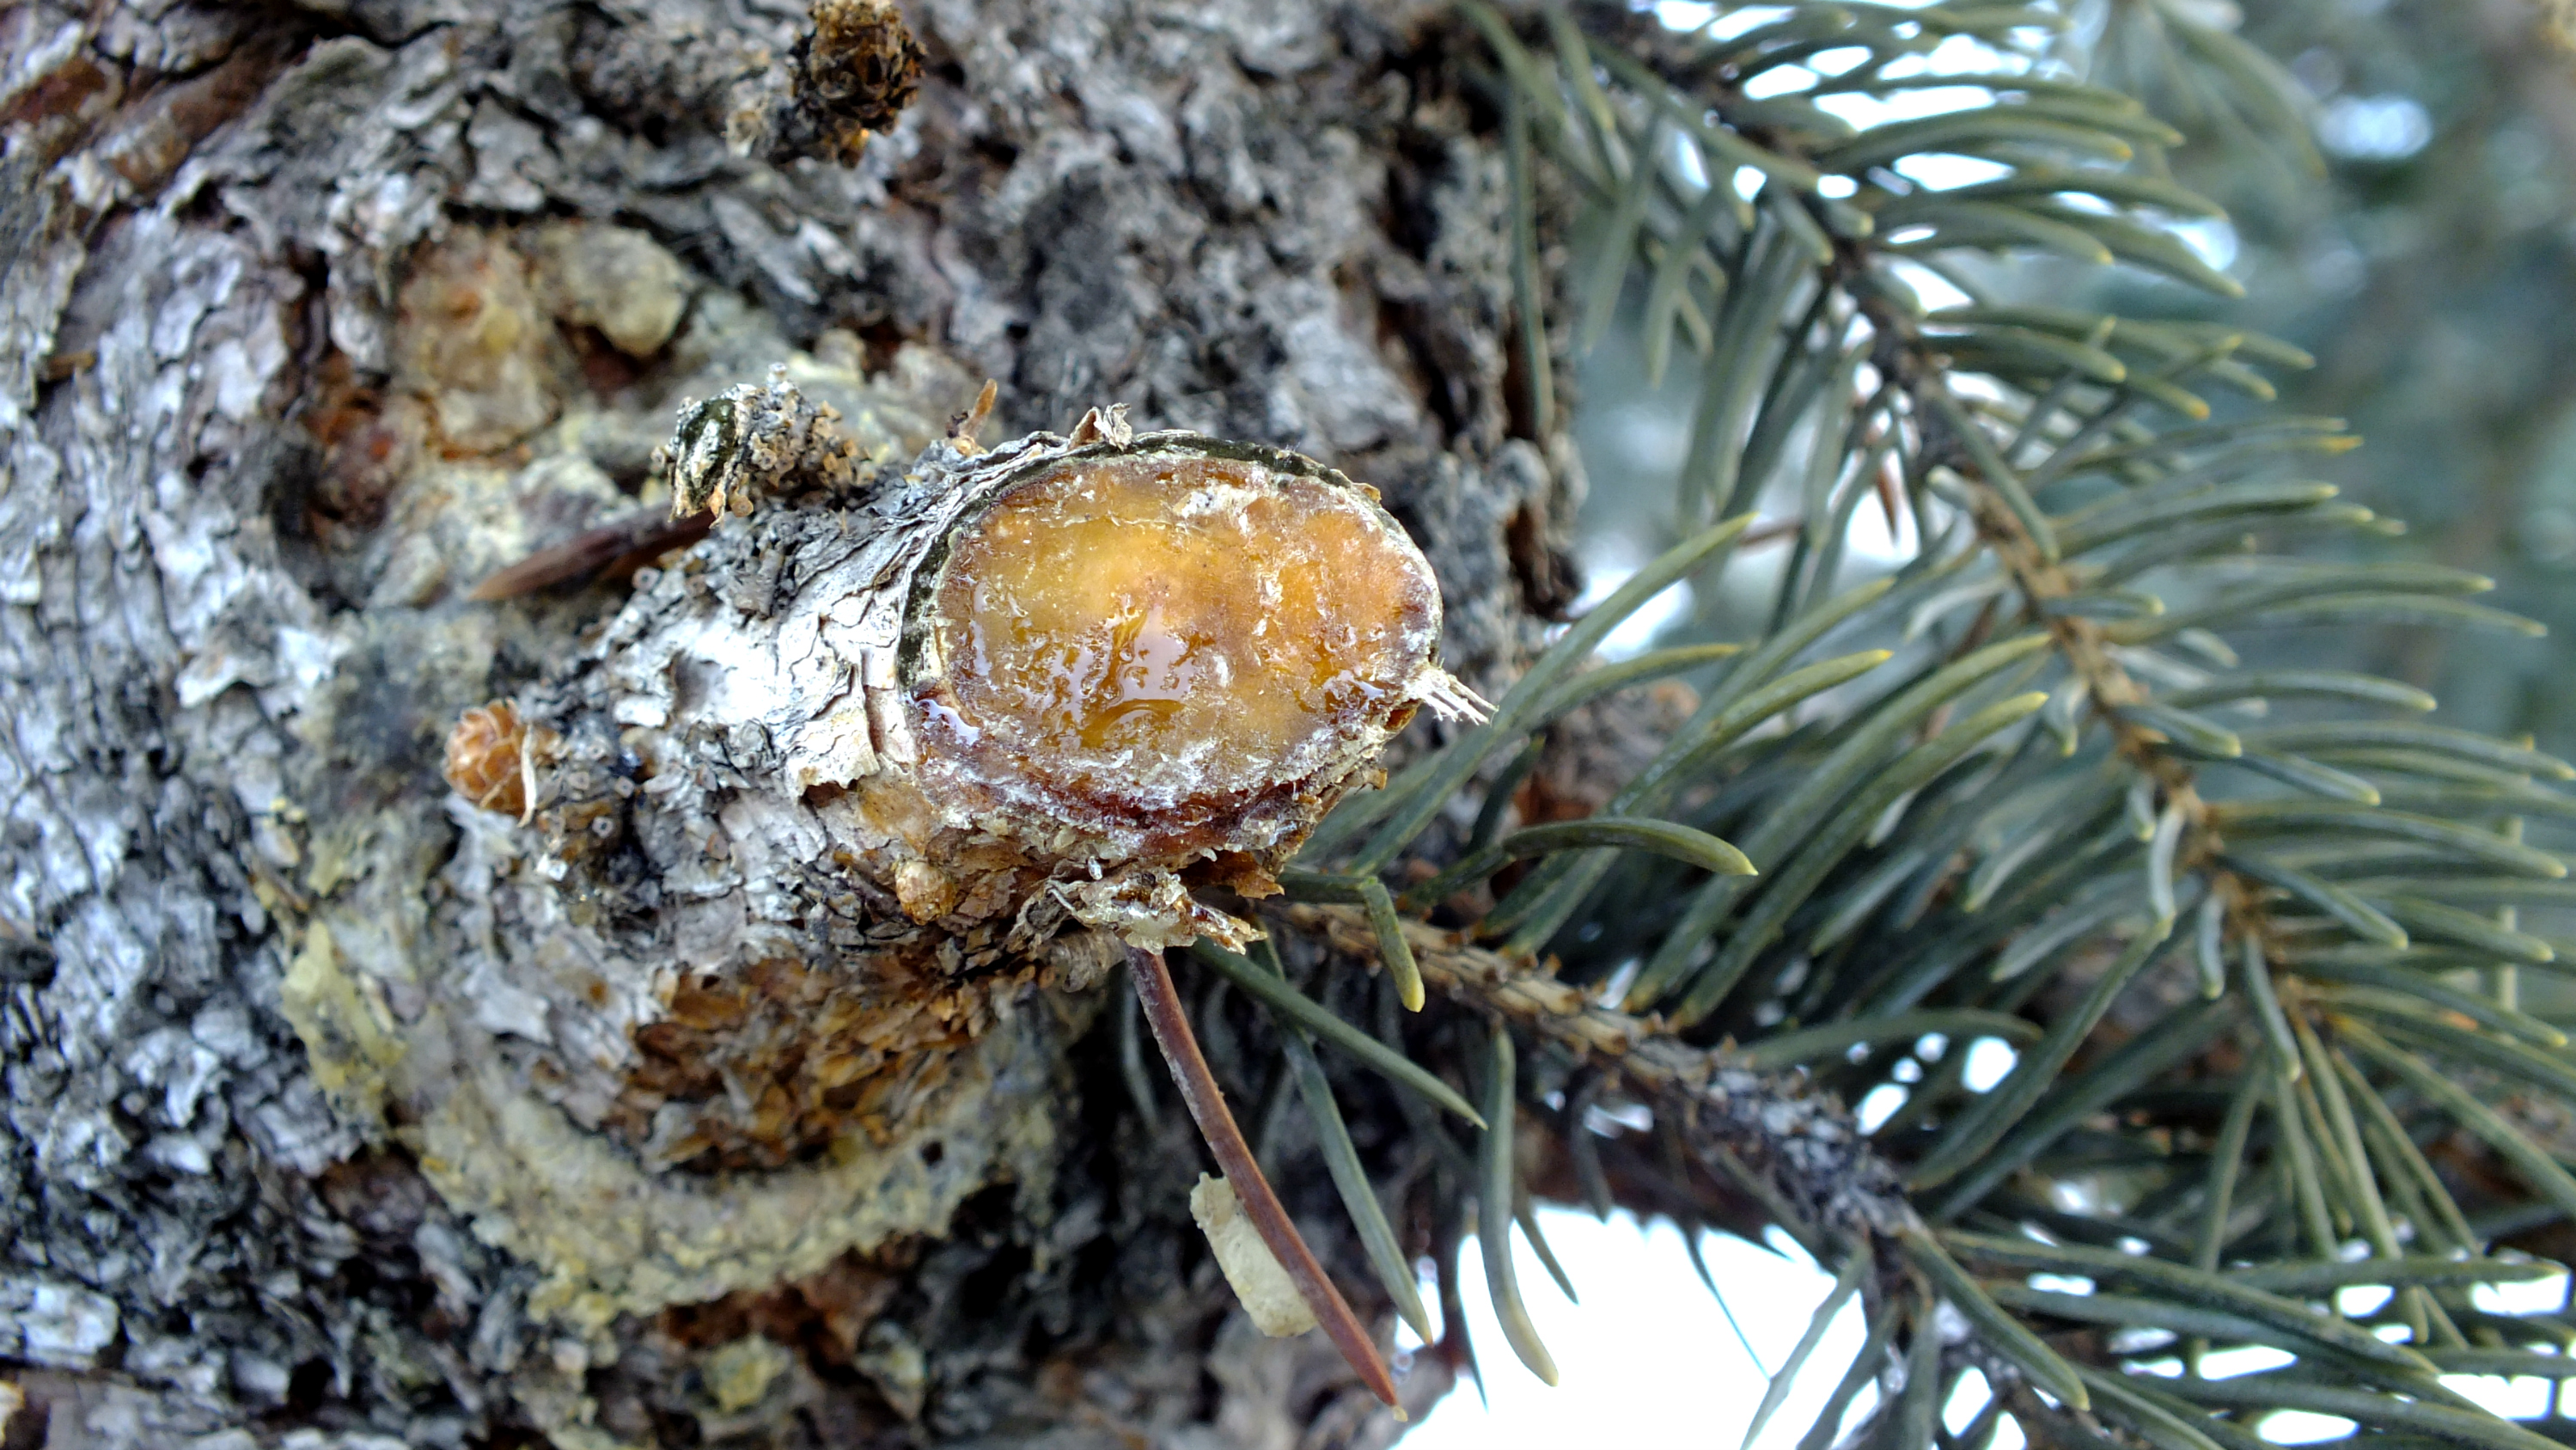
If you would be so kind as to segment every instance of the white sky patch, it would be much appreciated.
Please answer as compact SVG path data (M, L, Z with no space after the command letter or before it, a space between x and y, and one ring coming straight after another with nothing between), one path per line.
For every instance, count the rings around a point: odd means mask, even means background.
M1844 542L1847 559L1873 569L1892 569L1911 560L1924 542L1911 501L1903 498L1900 491L1895 527L1891 530L1884 504L1875 498L1863 500L1854 510ZM1952 510L1937 499L1924 500L1936 514L1931 521L1935 531L1944 524Z
M1777 65L1762 71L1751 78L1743 86L1743 94L1750 99L1760 100L1803 91L1818 80L1817 73L1803 66L1791 65Z
M2552 1381L2530 1376L2508 1379L2497 1376L2445 1375L2442 1383L2502 1416L2528 1419L2549 1413L2556 1387ZM2472 1306L2484 1312L2512 1315L2555 1312L2565 1303L2569 1290L2569 1276L2563 1271L2532 1281L2476 1285L2470 1290Z
M1521 1366L1504 1341L1485 1288L1478 1244L1471 1238L1460 1253L1469 1333L1487 1377L1488 1407L1464 1381L1403 1439L1407 1450L1560 1450L1569 1446L1736 1446L1764 1393L1769 1369L1782 1365L1832 1281L1794 1247L1787 1258L1726 1235L1704 1233L1702 1252L1763 1362L1750 1363L1716 1302L1691 1269L1678 1230L1667 1220L1644 1226L1624 1211L1605 1224L1573 1210L1542 1208L1543 1229L1584 1299L1579 1306L1567 1302L1516 1232L1515 1266L1533 1321L1560 1369L1560 1387L1551 1391ZM1838 1316L1754 1450L1792 1450L1859 1347L1866 1330L1856 1298ZM1398 1351L1419 1348L1409 1332L1399 1330ZM1437 1314L1437 1296L1426 1282L1424 1297Z
M1678 130L1668 134L1674 172L1684 185L1695 194L1705 192L1709 184L1708 174L1703 156L1696 142Z
M1898 261L1891 264L1895 274L1911 288L1927 312L1967 305L1973 300L1969 295L1929 268L1907 261Z
M2536 1376L2513 1377L2449 1374L2440 1377L2443 1384L2499 1415L2522 1420L2549 1413L2555 1382ZM2565 1274L2533 1282L2475 1286L2471 1292L2475 1307L2492 1312L2514 1314L2555 1311L2567 1287ZM2338 1438L2351 1432L2351 1422L2340 1417L2282 1410L2263 1420L2261 1435L2274 1443L2295 1444ZM2295 1362L2292 1354L2272 1347L2240 1346L2207 1352L2201 1364L2205 1378L2224 1379L2278 1368ZM2381 1306L2391 1295L2387 1286L2351 1285L2336 1292L2337 1308L2346 1315L2366 1315ZM2146 1372L2169 1377L2181 1374L2180 1361L2167 1359L2140 1364ZM2034 1275L2033 1287L2044 1287Z
M1790 6L1758 5L1731 9L1721 16L1712 15L1712 20L1703 22L1712 38L1729 39L1786 17L1790 12ZM1667 4L1682 12L1714 11L1716 7L1672 0L1657 5L1659 15L1663 14Z
M1954 34L1921 55L1900 57L1890 63L1881 74L1888 79L1903 79L1921 75L2022 73L2035 68L2031 56L2015 51L2001 50L1972 35Z
M2205 218L2191 218L2172 221L2166 228L2193 250L2201 261L2216 270L2225 271L2233 265L2240 251L2238 235L2232 225L2223 219Z
M1817 107L1864 130L1889 123L1978 107L1990 103L1991 93L1979 86L1941 86L1895 91L1876 96L1857 93L1837 93L1815 97ZM1943 190L1990 180L2010 173L2010 166L1980 158L1928 152L1900 159L1893 169L1928 189ZM1992 63L1967 68L1982 70L2019 69L1988 50L1978 47Z
M1855 45L1821 51L1808 58L1805 68L1820 76L1837 77L1865 64L1875 53L1869 46Z
M1908 1100L1906 1089L1891 1083L1881 1083L1874 1087L1865 1095L1855 1113L1857 1124L1863 1133L1873 1133Z
M1695 598L1688 582L1677 582L1638 607L1610 631L1596 652L1606 660L1626 659L1646 650L1665 628L1688 616ZM1574 607L1579 614L1599 605L1630 579L1645 562L1623 538L1611 536L1586 544L1581 557L1586 584Z
M2349 159L2384 162L2402 160L2423 148L2432 137L2432 123L2424 106L2409 96L2394 93L2368 97L2339 96L2327 103L2316 121L2317 142L2330 153Z
M2007 1075L2019 1060L2017 1054L2009 1044L1999 1038L1980 1038L1968 1048L1969 1056L1962 1078L1963 1085L1973 1092L1983 1093L1991 1089Z
M1703 0L1659 0L1653 8L1659 22L1669 29L1686 33L1696 31L1706 26L1716 18L1718 6Z
M2505 1377L2452 1374L2440 1376L2442 1384L2498 1415L2515 1419L2531 1419L2549 1414L2556 1382L2536 1376Z
M2554 1312L2565 1302L2568 1291L2568 1275L2562 1272L2548 1277L2525 1282L2478 1285L2470 1290L2473 1307L2486 1312L2513 1315Z
M1892 167L1897 173L1930 190L1949 190L1980 184L2010 174L2011 167L1981 158L1937 153L1921 153L1900 158Z
M1893 90L1877 95L1842 91L1813 97L1815 106L1863 130L1895 122L1978 107L1991 103L1993 94L1982 85L1962 85ZM1952 36L1927 55L1901 58L1883 72L1890 79L1948 75L2008 75L2029 72L2033 67L2029 56L1997 49L1971 36ZM1980 183L2010 174L2009 165L1976 157L1931 153L1902 157L1893 169L1927 189L1944 190ZM1817 77L1836 75L1858 60L1842 60L1843 51L1828 51L1811 58L1805 67L1780 67L1778 82L1768 74L1756 80L1762 94L1779 94L1821 83ZM1756 94L1756 86L1748 86L1747 95Z
M1841 92L1815 97L1817 107L1864 130L1892 122L1974 108L1989 103L1990 93L1982 87L1965 85L1957 86L1932 86L1890 91L1880 96L1856 92Z
M1965 84L1892 90L1879 94L1836 92L1812 97L1816 107L1862 129L1989 104L1992 94L1982 86ZM2028 54L1998 48L1970 35L1953 35L1924 54L1897 58L1881 72L1887 78L2025 74L2036 67ZM1848 46L1819 52L1800 63L1767 68L1747 80L1744 93L1755 100L1809 92L1867 60L1870 54L1866 47ZM1660 0L1654 11L1665 26L1684 32L1703 31L1715 39L1731 38L1784 17L1790 11L1780 6L1751 6L1718 14L1715 6L1690 0ZM2011 167L1990 160L1937 154L1910 156L1896 163L1896 170L1924 187L1939 190L1974 184L2010 173Z
M2238 1344L2231 1350L2212 1350L2200 1358L2200 1378L2207 1380L2232 1380L2238 1375L2256 1375L2264 1370L2276 1370L2296 1358L2285 1350L2276 1350L2268 1344ZM2157 1360L2149 1365L2137 1365L2151 1375L2179 1375L2182 1371L2182 1360ZM2031 1275L2032 1288L2038 1288L2038 1275Z
M2264 1439L2280 1444L2305 1444L2348 1437L2356 1427L2353 1421L2341 1417L2296 1410L2279 1410L2269 1415L2261 1421L2260 1432Z
M1954 1435L1964 1432L1991 1397L1991 1389L1981 1371L1970 1367L1961 1377L1948 1404L1944 1408L1942 1419L1945 1427Z
M2282 1409L2262 1418L2259 1431L2263 1439L2279 1444L2304 1444L2347 1436L2355 1429L2354 1423L2342 1417ZM2267 1346L2242 1346L2208 1351L2201 1360L2203 1377L2217 1381L2272 1369L2293 1363L2294 1355ZM2178 1378L2183 1368L2178 1358L2141 1362L2137 1367L2150 1375ZM2445 1383L2474 1378L2466 1376L2444 1376Z
M2239 1346L2208 1351L2202 1358L2202 1375L2209 1379L2224 1379L2271 1369L2292 1363L2295 1357L2288 1352L2267 1346Z

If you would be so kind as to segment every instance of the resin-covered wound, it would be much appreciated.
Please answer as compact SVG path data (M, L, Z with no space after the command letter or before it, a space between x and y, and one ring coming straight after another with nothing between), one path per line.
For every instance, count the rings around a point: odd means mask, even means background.
M1352 736L1398 725L1437 640L1438 588L1423 557L1360 489L1223 458L1150 456L1068 461L1013 487L954 539L937 592L937 646L946 666L943 692L928 717L954 748L1085 802L1133 812L1207 806L1299 780L1334 761Z

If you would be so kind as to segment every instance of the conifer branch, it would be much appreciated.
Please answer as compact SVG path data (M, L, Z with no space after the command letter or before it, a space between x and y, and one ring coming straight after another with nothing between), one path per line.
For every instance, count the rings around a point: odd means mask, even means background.
M2050 17L2021 7L1799 7L1733 35L1678 36L1607 6L1549 20L1552 52L1535 51L1501 12L1467 0L1510 88L1516 142L1548 157L1603 216L1583 336L1599 340L1621 273L1647 281L1643 347L1651 376L1682 338L1704 362L1678 510L1685 528L1742 512L1770 481L1804 481L1770 636L1720 670L1699 712L1605 810L1729 837L1761 877L1711 877L1601 850L1539 863L1469 932L1509 943L1497 954L1413 923L1413 953L1433 991L1557 1045L1624 1081L1793 1233L1853 1239L1924 1277L1871 1283L1872 1339L1807 1444L1821 1450L1857 1382L1902 1353L1911 1386L1863 1437L1923 1440L1949 1365L1930 1343L1926 1291L1961 1309L2007 1408L2036 1442L2099 1444L2095 1420L2166 1450L2251 1443L2233 1414L2326 1401L2300 1391L2170 1395L2127 1374L2165 1350L2087 1333L2072 1369L2034 1330L2094 1321L2182 1335L2188 1375L2215 1342L2279 1345L2354 1384L2327 1397L2372 1433L2447 1433L2502 1447L2523 1432L2448 1400L2426 1370L2495 1316L2408 1268L2411 1241L2485 1249L2421 1140L2466 1129L2505 1167L2474 1192L2512 1203L2511 1182L2561 1200L2565 1178L2525 1126L2446 1081L2427 1053L2566 1099L2576 1068L2513 999L2509 973L2557 952L2514 920L2452 905L2459 879L2555 884L2566 865L2520 841L2520 815L2576 816L2531 777L2576 775L2560 763L2455 730L2332 718L2244 730L2201 712L2284 696L2369 708L2428 708L2394 683L2308 671L2243 671L2214 629L2377 620L2530 631L2537 626L2456 599L2488 584L2456 570L2257 557L2240 538L2386 526L2321 485L2264 478L2279 453L2350 447L2335 422L2272 417L2212 422L2207 386L2272 401L2262 367L2309 366L2300 350L2211 322L2117 317L1995 299L1951 256L2038 250L2137 267L2226 297L2242 293L2152 215L2216 212L2133 159L2183 139L2136 100L2047 65L2013 35ZM1943 1220L2008 1238L2116 1246L2135 1293L2075 1297L1965 1278L1922 1230L1897 1162ZM1934 637L1891 684L1749 740L1745 726L1802 704L1765 687L1829 630L1905 617L1904 638ZM2404 1343L2393 1346L2304 1301L2242 1298L2224 1266L2249 1261L2267 1273L2338 1261L2349 1238L2370 1254ZM1844 534L1862 498L1892 502L1901 479L1919 543L1895 581L1833 595ZM2054 1003L2004 1083L1969 1092L1956 1040L2072 977L2083 1004ZM2279 105L2277 69L2238 39L2192 21L2173 63L2209 68L2245 114ZM1984 87L1984 102L1859 130L1812 99L1941 82ZM1896 73L1951 34L1974 35L2008 59L1991 74ZM1904 1083L1876 1148L1812 1103ZM2005 163L1999 179L1937 190L1900 163L1942 151ZM2035 727L1962 737L2042 674L2056 681ZM2121 1020L2114 1004L2154 996L2188 959L2199 999ZM1371 951L1348 912L1291 914L1351 955ZM1927 313L1902 268L1925 267L1971 300ZM1813 1076L1750 1072L1769 1044L1813 1056ZM1475 915L1458 868L1412 893ZM1863 59L1783 87L1771 75L1850 48ZM2511 963L2476 994L2441 975L2492 961ZM2081 1188L2081 1211L2044 1202L2049 1178ZM1500 840L1502 807L1487 799L1474 844ZM2215 668L2159 652L2173 638ZM1595 1001L1615 980L1629 1012ZM1676 142L1698 168L1659 164Z

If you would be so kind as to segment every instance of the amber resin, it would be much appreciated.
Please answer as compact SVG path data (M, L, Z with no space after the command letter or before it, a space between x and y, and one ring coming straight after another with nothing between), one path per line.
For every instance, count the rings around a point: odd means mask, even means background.
M945 677L924 712L934 739L1075 802L1126 813L1197 813L1298 782L1332 761L1353 738L1400 726L1437 638L1439 596L1426 562L1368 494L1355 486L1214 456L1150 455L1065 460L1012 487L954 537L937 585L935 642Z

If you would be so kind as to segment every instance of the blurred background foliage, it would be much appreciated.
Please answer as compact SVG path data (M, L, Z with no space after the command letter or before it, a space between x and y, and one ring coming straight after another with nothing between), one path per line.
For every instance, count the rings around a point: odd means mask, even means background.
M2409 630L2354 643L2368 653L2358 663L2434 690L2462 725L2506 736L2528 733L2557 750L2576 738L2576 359L2576 57L2526 0L2298 0L2249 7L2241 33L2288 68L2306 94L2318 168L2279 165L2282 148L2203 121L2195 96L2141 76L2135 89L2195 139L2171 158L2178 178L2224 204L2233 219L2234 272L2248 288L2236 318L2308 348L2320 365L2282 383L2289 408L2347 417L2366 441L2327 475L2362 502L2409 521L2412 532L2387 551L2479 570L2499 580L2491 602L2550 624L2548 639L2474 644ZM2106 71L2121 65L2123 27L2113 24L2101 57Z
M2548 623L2548 638L2518 641L2415 629L2278 631L2257 654L2389 674L2434 691L2451 723L2507 737L2528 734L2554 754L2576 749L2576 50L2534 0L2270 0L2253 6L2116 0L2080 4L2055 58L2093 80L2137 95L2190 139L2162 156L2177 181L2225 206L2229 220L2193 224L2194 246L2246 287L2233 302L2142 273L2019 253L1978 273L1999 296L2143 317L2192 317L2277 336L2315 355L2314 370L2276 373L2278 404L2216 398L2222 417L2272 409L2345 418L2365 441L2359 451L2304 466L2356 500L2410 524L2404 537L2367 541L2370 557L2441 562L2493 575L2500 588L2482 601ZM1686 349L1653 387L1634 336L1612 335L1583 357L1576 428L1593 489L1584 517L1594 592L1671 541L1670 508L1698 383ZM2286 104L2275 112L2212 87L2203 68L2174 65L2174 25L2196 22L2240 36L2276 62ZM1748 555L1668 638L1740 638L1769 600L1780 549ZM1713 6L1660 6L1669 24L1698 24ZM1795 507L1776 483L1764 511ZM1641 289L1632 287L1623 323L1633 329Z
M2066 73L2133 94L2188 138L2141 160L2225 208L2227 218L2176 223L2201 257L2243 284L2233 300L2134 268L2106 268L2031 251L1953 265L1998 300L2212 323L2282 338L2315 356L2312 370L2271 369L2277 402L2213 392L2218 422L2286 412L2342 418L2364 446L2298 466L2407 528L2393 537L2355 531L2301 549L2346 561L2426 561L2485 573L2499 586L2479 601L2546 623L2545 638L2403 626L2282 628L2240 637L2246 667L2325 666L2395 677L2433 692L2445 722L2566 755L2576 751L2576 38L2576 4L2512 0L2069 0L2070 24L2049 55ZM1582 522L1590 601L1677 538L1672 509L1701 382L1690 348L1650 382L1639 328L1643 290L1632 281L1615 329L1580 358L1573 423L1591 487ZM1755 637L1768 624L1787 540L1742 554L1701 599L1677 590L1631 624L1619 646ZM1866 507L1856 517L1845 584L1912 557L1911 516L1893 541ZM1656 12L1675 29L1755 24L1765 8L1664 2ZM2576 982L2553 974L2524 981L2536 1011L2576 1012ZM2239 39L2268 63L2253 75L2193 49L2212 32ZM1774 477L1761 496L1766 519L1795 515L1798 484ZM2576 937L2576 911L2536 908L2533 928ZM1985 57L1962 48L1934 68L1979 70ZM1592 234L1576 234L1570 270L1586 275ZM1952 161L1970 183L2004 168Z

